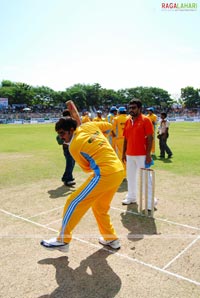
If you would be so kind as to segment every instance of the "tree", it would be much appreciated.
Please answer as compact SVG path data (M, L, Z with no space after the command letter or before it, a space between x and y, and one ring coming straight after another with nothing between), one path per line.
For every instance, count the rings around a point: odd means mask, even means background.
M3 80L1 83L1 87L12 87L16 84L8 80Z
M84 107L87 106L87 102L86 91L84 89L83 85L79 84L75 84L75 85L71 87L66 89L66 93L68 98L69 99L73 100L79 110L80 110Z
M52 97L53 95L53 99L54 105L61 105L59 104L63 105L62 104L64 105L69 98L67 95L67 92L65 91L59 91L55 92L54 90Z
M128 101L129 101L133 98L137 98L141 100L143 104L144 107L153 106L165 107L168 107L171 101L170 96L167 91L160 88L154 87L140 87L131 88L127 89L126 96Z
M115 105L119 103L119 96L117 92L111 89L106 89L102 88L101 91L100 95L101 97L101 104L107 106Z
M0 97L3 98L8 98L9 102L8 100L9 104L10 104L14 103L15 99L15 93L13 87L7 87L3 86L5 87L0 87Z
M9 102L10 105L15 104L22 104L31 105L31 104L33 97L33 91L31 86L24 83L13 83L9 81L2 81L0 91L0 96L8 98Z
M14 88L15 96L15 103L31 105L32 104L32 100L34 95L33 91L32 86L29 85L25 83L16 83L13 88Z
M90 106L101 105L102 98L101 97L101 88L100 84L96 83L92 85L82 85L82 89L85 91L87 103L87 106L84 106L88 108Z
M129 102L128 98L129 94L128 89L121 89L117 91L117 95L119 100L118 102L122 104L127 104L128 100Z
M54 90L50 88L45 86L40 86L42 87L36 86L38 87L33 87L33 91L34 95L32 99L32 104L35 105L39 105L48 107L54 105L54 98L55 92Z
M79 110L93 106L99 107L100 106L106 106L126 104L133 98L139 98L142 102L144 107L153 106L167 109L172 106L175 101L169 94L166 90L155 87L146 87L140 86L132 88L122 89L116 91L112 89L108 89L102 88L100 84L96 83L91 85L80 84L76 84L68 88L64 91L57 91L45 86L41 86L33 87L25 83L18 83L7 80L3 80L0 85L0 97L8 98L10 104L19 104L48 106L57 106L64 103L68 100L73 100L77 106ZM190 108L200 107L200 90L192 87L181 88L181 97L178 102L184 102L186 107Z
M181 88L181 97L184 103L185 107L190 108L196 108L200 106L200 101L199 90L194 88L190 86L183 88Z

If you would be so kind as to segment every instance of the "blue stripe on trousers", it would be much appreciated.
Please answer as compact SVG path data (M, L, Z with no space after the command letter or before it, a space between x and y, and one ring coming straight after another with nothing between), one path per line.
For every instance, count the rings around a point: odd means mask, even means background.
M69 222L71 216L75 209L78 204L79 203L83 200L84 200L87 195L92 191L97 184L100 178L100 176L95 176L86 187L70 204L67 209L64 217L63 220L62 224L61 237L63 240L64 231L68 222Z

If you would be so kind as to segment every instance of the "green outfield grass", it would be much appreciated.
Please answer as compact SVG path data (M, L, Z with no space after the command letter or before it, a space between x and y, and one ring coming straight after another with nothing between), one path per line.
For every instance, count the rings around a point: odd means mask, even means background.
M1 186L21 184L43 179L60 178L64 171L65 161L62 149L62 146L59 146L56 141L56 133L54 128L55 124L38 124L36 125L1 125L0 128L1 141L0 148L0 159L1 179L0 184Z
M56 141L56 134L54 128L55 124L38 124L36 125L0 125L0 134L1 138L0 145L0 171L1 173L0 186L14 185L28 183L32 181L37 181L43 179L60 178L64 170L65 162L62 150L62 146L59 146ZM172 159L159 160L159 157L155 161L154 169L163 170L175 173L178 175L191 176L195 175L200 177L200 123L195 123L182 122L178 123L171 123L170 130L170 136L168 142L169 145L174 154ZM156 140L156 156L159 156L158 140ZM74 170L78 171L80 170L77 166Z
M200 126L200 122L179 122L177 123L175 122L170 124L168 144L171 149L173 153L173 158L169 160L168 159L162 160L158 160L160 159L155 160L155 164L154 169L161 169L175 173L179 175L187 176L187 175L191 176L193 175L200 176ZM156 155L159 156L159 149L158 140L156 140Z

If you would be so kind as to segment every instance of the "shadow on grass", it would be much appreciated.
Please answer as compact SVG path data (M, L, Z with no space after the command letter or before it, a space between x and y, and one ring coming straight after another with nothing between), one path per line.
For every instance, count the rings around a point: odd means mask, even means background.
M167 164L171 164L173 162L171 158L157 158L158 163L159 161Z
M56 279L58 286L52 293L41 296L38 298L44 298L73 297L102 297L111 298L116 296L119 291L121 287L121 280L119 277L112 269L109 265L106 259L110 254L110 253L102 249L100 249L81 262L79 267L75 269L69 267L69 261L67 256L62 256L58 258L49 258L41 260L37 263L44 265L53 265L56 270Z
M152 155L152 159L155 160L159 159L158 158L156 155Z
M63 185L54 190L50 190L49 189L48 194L51 196L49 197L53 199L61 197L65 197L72 193L75 189L76 188L72 186L70 187Z
M132 205L127 205L127 211L122 213L121 214L121 220L124 227L129 231L128 238L129 239L133 241L138 241L144 238L144 235L153 235L157 234L157 229L156 227L154 218L150 217L142 216L138 213L138 205L136 204L130 204Z
M173 162L172 157L173 159L173 155L171 158L167 158L166 156L166 158L162 158L158 156L154 155L152 157L154 161L162 161L164 163L172 163Z

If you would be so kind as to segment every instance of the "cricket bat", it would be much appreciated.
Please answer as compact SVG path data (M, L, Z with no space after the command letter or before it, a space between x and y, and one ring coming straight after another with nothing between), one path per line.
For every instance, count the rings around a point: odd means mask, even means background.
M76 107L76 106L72 100L70 100L66 102L67 109L69 110L71 117L75 119L77 121L77 125L80 126L81 124L81 119L78 111Z

